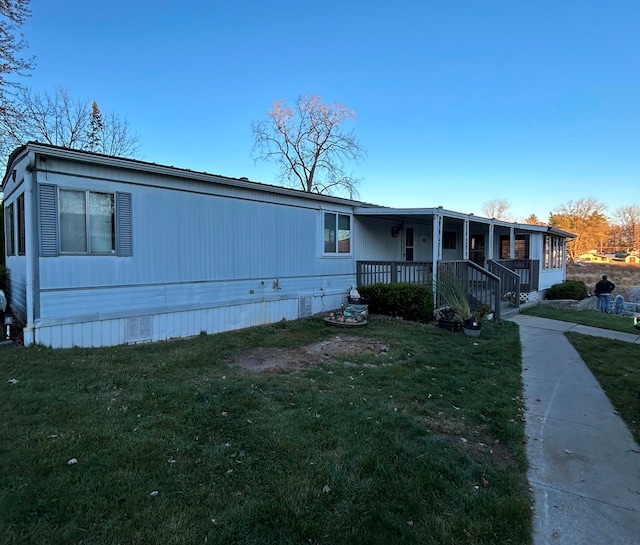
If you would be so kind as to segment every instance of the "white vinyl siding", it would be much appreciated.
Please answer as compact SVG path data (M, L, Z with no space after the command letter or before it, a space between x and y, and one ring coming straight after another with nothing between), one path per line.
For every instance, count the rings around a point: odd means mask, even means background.
M355 265L351 235L354 223L350 207L341 202L318 202L303 194L247 188L240 184L217 183L217 178L192 179L176 175L167 176L151 168L137 173L137 168L125 169L95 163L93 154L85 161L69 161L51 154L42 169L33 171L28 181L34 184L33 221L30 217L29 194L25 194L27 229L27 250L38 253L30 259L13 259L15 293L26 303L25 290L17 287L24 277L19 273L21 264L37 266L34 306L29 309L34 327L30 342L59 347L109 345L160 340L223 331L298 318L340 306L350 286L355 284ZM87 226L91 213L90 194L112 194L116 254L61 253L61 210L64 190L84 195L79 224ZM324 211L329 204L335 223L335 253L323 254ZM87 248L95 245L88 227L84 228ZM17 249L17 209L14 203L15 243ZM338 242L350 252L338 254ZM66 149L62 155L77 153ZM344 216L338 225L338 214Z

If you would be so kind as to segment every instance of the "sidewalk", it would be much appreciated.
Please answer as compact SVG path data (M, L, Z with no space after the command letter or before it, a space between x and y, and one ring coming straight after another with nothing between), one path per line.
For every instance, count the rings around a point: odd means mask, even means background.
M640 344L640 335L628 334L518 314L509 320L519 324L523 353L523 375L526 409L527 452L529 464L528 478L535 499L533 545L640 545L640 449L586 365L563 334L567 330Z

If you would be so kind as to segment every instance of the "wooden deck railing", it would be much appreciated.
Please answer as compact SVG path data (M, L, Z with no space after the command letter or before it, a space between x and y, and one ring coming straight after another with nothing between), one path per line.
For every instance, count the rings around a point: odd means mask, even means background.
M502 291L500 277L483 268L471 261L463 260L457 261L448 261L439 263L439 272L441 267L451 272L462 281L463 285L467 287L467 294L473 310L483 304L489 305L493 309L496 320L500 318L501 309L500 300L500 295ZM440 306L442 302L436 293L436 305Z
M426 285L432 288L433 280L433 262L373 261L358 261L356 267L356 280L358 286L365 286L377 283L384 283L405 282ZM474 309L482 304L488 304L493 310L496 318L500 318L500 302L504 291L501 276L489 271L470 261L462 260L438 263L452 269L455 275L461 279L467 288L469 298ZM502 265L503 276L508 276L509 271ZM436 293L436 305L438 305L437 297ZM519 300L519 291L516 300Z
M402 282L426 285L431 286L432 282L433 262L377 261L358 261L356 265L356 277L357 285L362 286L371 285L377 283L389 283Z
M519 308L520 304L521 279L519 274L508 268L500 262L489 260L487 264L488 270L500 278L501 282L501 293L499 294L501 299L508 302L512 306Z
M540 260L521 259L512 259L510 260L495 260L494 262L499 264L519 275L520 279L520 290L526 292L539 291L539 282ZM487 269L491 270L490 265Z

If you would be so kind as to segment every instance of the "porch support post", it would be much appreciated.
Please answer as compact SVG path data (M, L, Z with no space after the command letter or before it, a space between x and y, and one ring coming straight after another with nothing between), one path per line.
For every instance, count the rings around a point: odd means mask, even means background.
M438 265L442 258L442 248L443 226L443 216L440 214L434 214L433 219L432 253L433 259L432 286L432 290L434 297L434 304L436 304L437 298L436 288L437 284L437 275Z
M493 260L494 258L494 235L495 227L493 223L492 222L489 226L488 240L487 257L488 260Z
M469 260L470 250L469 246L470 232L470 223L468 219L464 219L463 236L463 257L462 255L463 260Z
M509 259L513 260L515 257L515 229L514 227L510 227L510 242Z
M432 242L433 246L432 251L434 264L442 260L442 248L443 226L443 216L439 214L434 214L433 223L433 233Z

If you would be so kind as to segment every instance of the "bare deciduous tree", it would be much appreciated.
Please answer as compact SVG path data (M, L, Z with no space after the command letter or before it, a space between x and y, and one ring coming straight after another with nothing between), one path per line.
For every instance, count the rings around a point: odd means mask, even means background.
M640 249L640 205L637 204L633 205L620 206L615 212L613 216L614 224L619 228L620 238L619 245L629 250Z
M132 128L126 119L120 117L115 112L111 111L106 115L103 129L101 133L100 144L96 151L110 155L125 157L135 157L140 149L139 136Z
M610 233L608 221L604 213L606 205L593 198L583 198L576 201L570 201L556 208L551 214L549 220L549 224L577 235L577 238L567 243L567 252L570 259L574 261L582 254L594 249L601 249Z
M346 167L349 162L357 162L363 158L366 152L357 139L348 124L356 120L356 114L345 106L336 102L330 105L323 103L321 97L314 95L298 96L293 107L289 107L286 100L275 101L267 115L267 119L252 125L255 140L254 155L255 160L272 160L280 166L280 179L287 184L305 191L331 195L336 189L344 191L351 197L357 195L357 180L346 174Z
M493 218L501 220L510 220L509 209L510 209L510 205L507 200L503 199L494 199L482 204L481 209L483 215L489 218Z
M53 96L48 93L40 94L34 93L30 89L21 87L16 94L15 99L7 105L7 112L1 118L3 135L11 148L32 140L69 148L84 148L89 130L88 101L74 100L65 88L56 88Z
M121 119L117 114L111 113L103 118L96 103L85 100L74 99L66 88L56 88L53 94L39 94L21 86L16 93L14 98L0 114L0 151L5 156L14 148L29 141L37 141L68 148L81 149L117 156L134 156L139 148L139 137L131 128L126 120Z
M28 46L20 29L30 15L29 0L0 0L0 100L0 109L4 109L4 94L7 87L16 86L15 82L9 81L8 77L15 74L24 75L25 71L32 69L33 65L33 58L22 58L19 53Z

